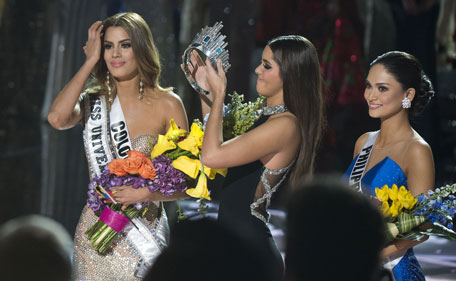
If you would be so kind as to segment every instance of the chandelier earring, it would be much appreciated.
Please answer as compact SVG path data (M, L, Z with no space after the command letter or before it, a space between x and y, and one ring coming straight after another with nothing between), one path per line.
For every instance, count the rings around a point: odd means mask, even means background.
M139 90L138 99L141 100L142 100L142 99L144 95L144 90L143 86L144 88L143 82L141 77L140 79L139 86Z
M110 75L109 71L107 71L106 84L108 92L108 100L111 104L113 102L112 91L112 89L110 85Z
M402 108L407 109L409 109L411 106L411 102L409 98L405 97L402 101Z

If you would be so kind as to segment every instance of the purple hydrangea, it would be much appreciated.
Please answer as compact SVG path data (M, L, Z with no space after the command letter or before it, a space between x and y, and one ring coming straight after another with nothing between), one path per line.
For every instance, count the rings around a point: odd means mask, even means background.
M184 173L176 169L172 165L172 161L167 157L163 155L160 155L151 160L155 168L156 176L155 180L147 183L148 189L152 192L159 190L163 195L169 196L173 194L177 191L184 192L187 188Z
M102 186L105 190L113 190L113 187L124 185L128 185L134 188L147 187L152 192L159 190L164 196L169 196L178 191L184 192L187 188L184 173L175 169L171 164L172 162L167 156L161 155L151 160L156 171L156 178L153 180L149 179L145 179L138 175L128 175L119 177L114 174L111 174L107 166L105 168L99 177L95 177L90 181L87 202L89 208L95 212L104 208L106 204L105 205L97 192L94 188L98 185ZM144 203L135 203L134 205L137 209L141 209Z

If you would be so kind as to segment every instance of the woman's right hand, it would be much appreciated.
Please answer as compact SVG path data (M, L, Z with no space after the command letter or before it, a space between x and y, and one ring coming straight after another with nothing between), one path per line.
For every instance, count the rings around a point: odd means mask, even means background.
M96 21L96 22L92 24L88 30L88 40L83 48L84 52L86 56L86 61L91 63L96 64L100 58L101 50L101 40L102 32L103 28L102 21Z
M204 76L209 92L214 95L214 99L217 98L223 102L225 96L227 83L226 75L223 69L222 63L221 59L217 61L216 67L215 69L207 57L205 69L206 73Z

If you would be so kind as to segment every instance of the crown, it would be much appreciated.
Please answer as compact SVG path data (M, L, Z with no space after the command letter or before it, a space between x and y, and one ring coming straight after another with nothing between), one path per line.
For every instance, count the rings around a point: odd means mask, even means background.
M217 22L211 27L206 26L200 31L202 32L197 33L194 39L184 52L183 59L183 66L186 77L192 87L201 94L208 94L208 92L201 88L197 83L192 75L191 71L188 68L188 64L191 64L190 55L195 49L201 57L202 54L209 59L212 65L216 68L216 64L218 60L222 60L222 66L225 73L230 68L229 59L229 54L225 47L229 44L223 41L226 37L225 35L221 35L219 31L223 28L222 22ZM204 58L202 58L202 59L204 63Z

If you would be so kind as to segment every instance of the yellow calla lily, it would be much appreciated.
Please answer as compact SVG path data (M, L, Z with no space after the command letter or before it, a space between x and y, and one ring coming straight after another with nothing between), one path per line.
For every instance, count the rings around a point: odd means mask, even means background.
M388 199L388 187L389 186L385 185L380 189L381 188L375 188L375 192L378 200L381 202L386 202Z
M168 140L168 139L166 136L160 135L159 134L157 142L153 149L151 153L151 158L154 158L160 155L169 150L174 149L176 148L176 144L172 141Z
M174 121L174 119L170 119L170 126L166 134L165 135L169 141L177 142L177 140L181 137L185 136L187 133L187 131L179 128Z
M176 148L176 146L174 142L169 140L168 139L166 136L160 135L159 134L157 142L153 149L151 153L151 158L154 158L164 153L165 151Z
M204 198L208 200L212 200L211 199L209 195L209 192L207 188L207 179L205 174L203 173L201 173L199 177L197 185L195 188L187 189L186 192L189 196L196 198Z
M183 172L190 177L194 179L196 178L200 170L201 164L199 160L197 159L192 159L186 156L181 156L172 162L172 165L174 168Z
M215 177L215 176L217 173L223 176L224 177L226 177L227 173L227 169L226 168L220 169L216 169L210 168L206 166L204 166L204 172L209 178L209 179L213 180Z
M391 188L389 189L388 190L388 194L390 199L394 201L397 200L398 194L398 188L396 184L393 184Z
M176 124L175 125L174 119L170 119L170 127L165 135L159 135L158 138L157 142L153 149L151 153L151 158L154 158L160 155L169 150L174 149L176 148L176 144L175 144L179 138L186 135L188 131L181 129L180 130Z
M199 126L195 123L193 123L191 127L190 133L188 135L184 140L178 143L178 146L182 149L188 151L190 151L193 155L197 156L199 155L202 144L203 137L204 133Z

